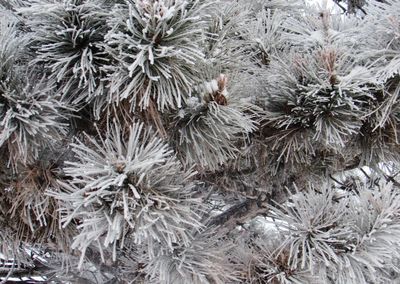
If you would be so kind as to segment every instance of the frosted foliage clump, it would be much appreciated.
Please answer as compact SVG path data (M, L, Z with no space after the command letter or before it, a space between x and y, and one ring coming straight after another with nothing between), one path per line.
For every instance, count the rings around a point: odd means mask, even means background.
M117 124L113 123L109 125L106 137L98 140L86 135L84 141L78 141L72 145L72 150L75 154L76 160L66 162L67 166L64 170L67 176L71 177L71 181L62 185L68 193L55 195L63 202L65 214L63 221L65 225L76 218L81 219L80 231L72 246L84 251L91 243L96 242L103 246L122 244L126 235L132 231L135 242L140 244L150 239L154 241L163 243L169 247L178 242L188 243L190 238L185 227L192 228L200 228L199 218L196 212L201 209L201 202L193 197L192 190L195 185L189 181L195 172L190 170L183 172L179 163L172 154L172 150L141 123L134 124L129 130L128 136L123 136L122 131Z

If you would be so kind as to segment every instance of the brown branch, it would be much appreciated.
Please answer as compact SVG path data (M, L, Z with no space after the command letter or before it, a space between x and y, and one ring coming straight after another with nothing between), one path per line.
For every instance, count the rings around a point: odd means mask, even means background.
M238 204L234 205L225 211L211 219L207 226L223 226L223 229L229 231L233 229L237 226L246 222L246 221L255 217L261 213L266 211L266 208L260 207L257 202L258 199L248 199Z
M261 215L266 215L273 204L281 204L287 201L293 193L288 189L280 190L275 190L271 193L261 193L258 197L253 199L249 198L242 202L234 205L225 211L218 215L212 218L207 225L210 226L219 226L221 231L227 233L231 231L237 227L254 218Z

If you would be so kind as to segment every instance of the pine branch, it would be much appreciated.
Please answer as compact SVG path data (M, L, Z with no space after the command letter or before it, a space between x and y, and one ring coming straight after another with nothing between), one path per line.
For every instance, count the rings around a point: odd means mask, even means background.
M243 224L258 216L266 215L271 206L277 204L281 204L285 202L291 197L292 193L289 189L283 189L279 190L275 190L271 193L267 194L262 192L257 198L251 199L249 198L239 203L234 205L218 215L212 218L207 225L210 226L219 226L220 230L227 232L231 231L238 226Z

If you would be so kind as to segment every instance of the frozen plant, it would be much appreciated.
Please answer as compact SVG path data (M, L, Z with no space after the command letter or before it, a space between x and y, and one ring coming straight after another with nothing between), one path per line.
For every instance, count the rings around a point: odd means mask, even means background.
M400 4L394 0L332 1L338 4L331 9L324 4L312 5L301 0L211 0L0 0L0 281L6 282L13 276L29 282L199 284L280 283L365 284L393 283L400 279L400 201L399 197L400 175L400 103Z

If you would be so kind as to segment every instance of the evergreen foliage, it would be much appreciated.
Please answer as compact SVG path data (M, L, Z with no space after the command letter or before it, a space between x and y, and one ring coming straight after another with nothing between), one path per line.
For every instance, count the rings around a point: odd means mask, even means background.
M0 0L0 260L0 281L4 283L13 277L48 283L288 283L396 283L400 278L400 141L400 4L397 0L334 1L338 7L312 6L299 0L209 0Z

